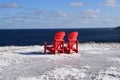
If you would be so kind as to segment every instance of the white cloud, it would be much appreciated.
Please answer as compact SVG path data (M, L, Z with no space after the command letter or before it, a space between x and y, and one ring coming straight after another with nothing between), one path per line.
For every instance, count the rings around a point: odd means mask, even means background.
M79 7L83 6L83 3L79 2L74 2L69 5L72 7Z
M58 26L59 27L63 26L64 27L76 27L81 25L82 26L86 26L91 24L91 22L95 22L93 20L97 19L98 15L100 12L100 10L98 9L89 9L82 11L73 13L69 13L61 10L56 11L44 10L35 10L31 12L23 12L23 14L19 13L20 14L16 15L5 16L0 19L7 23L8 21L10 24L14 24L13 23L17 25L20 24L25 23L23 24L27 26L31 26L35 25L33 26L37 25L36 26L40 25L38 26L54 27Z
M17 4L10 3L12 4L0 4L0 8L16 8L21 7Z
M30 13L30 15L34 15L38 16L43 15L47 16L50 12L51 11L45 10L37 10L34 12Z
M115 3L117 2L116 1L118 0L105 0L107 1L103 4L101 5L103 6L116 7L120 7L120 5Z
M54 11L42 10L38 10L30 14L37 16L52 17L65 17L69 16L69 14L62 11Z
M99 13L101 11L98 9L94 10L90 9L88 9L84 11L88 14L92 14Z
M81 15L81 17L86 18L96 18L98 13L100 13L100 10L99 9L93 10L89 9L84 11L83 11Z
M110 23L112 21L107 19L105 20L100 21L103 23Z
M55 16L62 17L66 17L70 15L62 11L57 11L52 14Z

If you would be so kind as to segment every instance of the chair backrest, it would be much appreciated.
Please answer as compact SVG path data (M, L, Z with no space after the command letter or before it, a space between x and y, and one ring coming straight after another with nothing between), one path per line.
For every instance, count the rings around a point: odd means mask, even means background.
M76 31L72 31L74 32L70 32L68 35L68 42L69 40L67 47L72 48L74 44L77 39L78 35L78 32Z
M77 40L78 34L78 32L76 31L72 32L71 31L68 35L68 40L73 41Z
M64 41L65 32L63 31L58 31L60 32L56 32L54 38L55 43L53 43L57 45L55 46L56 48L57 50L60 45L61 43L62 45L61 41Z
M65 32L63 31L58 31L60 32L56 32L54 38L54 40L59 41L63 41L64 35L65 37Z

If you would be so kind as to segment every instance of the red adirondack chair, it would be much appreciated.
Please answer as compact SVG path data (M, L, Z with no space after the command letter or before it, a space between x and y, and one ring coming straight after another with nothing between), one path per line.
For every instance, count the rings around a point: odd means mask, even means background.
M74 52L78 53L78 42L77 38L78 36L78 32L74 31L75 32L70 32L68 35L68 39L67 46L64 48L66 53L70 53L72 51L76 51Z
M50 53L54 54L57 52L55 51L62 53L64 53L64 39L63 39L65 35L65 32L64 31L60 31L56 33L55 32L54 40L52 46L47 46L47 42L44 43L44 53L46 53L47 49Z

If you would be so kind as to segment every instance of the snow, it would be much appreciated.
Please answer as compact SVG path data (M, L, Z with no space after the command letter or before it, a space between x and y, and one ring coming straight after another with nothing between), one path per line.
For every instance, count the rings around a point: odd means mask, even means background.
M78 54L74 53L70 54L60 54L54 55L48 54L44 54L44 46L35 45L33 46L1 46L0 49L0 80L120 80L120 43L97 43L91 42L93 43L79 43L79 52Z
M120 63L120 58L110 58L109 60Z
M120 68L112 67L109 68L105 70L102 70L99 74L99 76L94 80L120 80Z
M35 77L32 77L26 78L18 77L20 78L16 80L41 80Z
M66 66L59 68L55 68L54 70L48 71L47 71L38 77L34 77L22 78L20 76L18 80L72 80L70 79L75 80L84 79L85 76L86 78L85 72L84 74L85 70L80 70L71 66Z
M66 66L68 67L57 68L54 70L48 71L44 73L44 74L40 76L40 80L45 80L43 79L47 80L51 80L49 79L54 80L71 80L69 79L75 80L84 79L85 75L86 76L84 72L85 71L82 71L78 69L73 67L70 67Z

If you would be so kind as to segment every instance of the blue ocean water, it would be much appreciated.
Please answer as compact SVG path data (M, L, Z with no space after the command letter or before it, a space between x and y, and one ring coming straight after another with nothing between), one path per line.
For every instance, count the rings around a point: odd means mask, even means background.
M67 40L67 34L70 32L74 31L78 31L79 33L79 34L78 38L79 42L83 43L81 42L116 42L120 43L120 30L114 30L111 28L93 28L85 29L81 29L77 28L79 29L1 29L0 32L0 46L4 46L13 45L20 46L35 45L44 45L42 44L46 41L50 43L48 44L51 44L53 40L55 32L60 31L65 31L66 33L66 35L64 39L65 39L65 43Z

